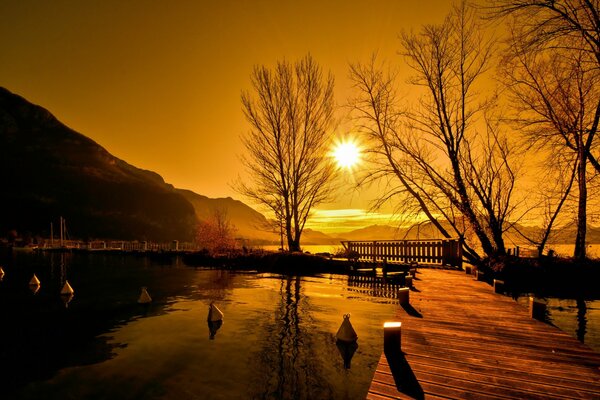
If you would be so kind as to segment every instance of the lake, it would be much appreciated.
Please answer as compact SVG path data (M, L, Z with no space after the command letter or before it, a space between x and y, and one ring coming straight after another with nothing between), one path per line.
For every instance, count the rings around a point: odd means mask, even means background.
M382 351L383 322L393 320L398 307L397 300L363 286L353 286L345 276L326 275L303 277L187 267L177 258L106 254L15 253L13 257L2 262L6 274L0 284L0 358L2 399L261 399L291 398L298 399L364 399ZM600 352L600 301L593 300L548 299L549 321ZM353 351L336 345L335 335L345 313L351 313L351 321L359 337L358 346L346 369L342 355ZM210 302L215 303L226 316L212 339L207 319ZM74 297L66 306L58 293L66 278L76 291ZM146 286L153 300L148 307L137 303L141 286ZM27 284L34 271L42 282L35 295ZM518 301L526 306L525 298Z
M364 398L382 352L384 322L393 318L398 307L395 299L374 296L365 288L352 286L344 276L289 277L255 272L246 273L186 267L178 258L156 258L103 254L59 254L17 253L3 264L6 276L0 284L0 316L2 320L0 357L2 398L29 399L231 399L236 398L353 399ZM347 312L358 335L358 346L346 369L342 355L353 350L336 345L335 334ZM213 301L226 316L211 340L207 321L208 307ZM75 297L65 306L58 293L66 278L75 290ZM142 286L146 286L153 301L148 307L136 303ZM34 271L42 283L35 295L27 284Z

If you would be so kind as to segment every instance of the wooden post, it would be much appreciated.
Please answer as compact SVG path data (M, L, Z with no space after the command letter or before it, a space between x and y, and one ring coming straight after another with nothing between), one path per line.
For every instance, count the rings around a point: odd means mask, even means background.
M530 296L529 299L529 311L531 317L538 320L543 321L545 320L546 308L546 303L544 300Z
M405 286L409 288L412 288L413 284L413 277L410 275L406 275L405 278Z
M484 279L484 273L478 269L476 271L476 280L479 281L483 281Z
M493 284L494 292L497 293L504 293L504 290L505 282L501 280L495 279L493 280Z
M384 353L399 354L401 350L401 322L384 322Z
M401 305L408 305L409 303L409 298L410 290L407 286L403 288L399 288L397 291L397 296Z

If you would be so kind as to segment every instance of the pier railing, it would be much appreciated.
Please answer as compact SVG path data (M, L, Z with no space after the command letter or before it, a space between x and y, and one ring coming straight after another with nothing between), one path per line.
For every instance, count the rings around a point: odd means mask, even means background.
M442 239L438 240L389 240L367 241L342 241L342 244L349 254L354 254L358 261L368 262L405 263L413 263L437 265L444 266L448 265L456 267L462 267L462 247L459 239Z

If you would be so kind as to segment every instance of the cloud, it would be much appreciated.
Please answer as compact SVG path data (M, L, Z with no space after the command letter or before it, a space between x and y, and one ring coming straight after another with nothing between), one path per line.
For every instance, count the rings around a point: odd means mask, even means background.
M315 209L307 222L306 227L315 230L330 234L333 233L345 232L366 227L372 225L394 225L396 219L393 214L387 213L369 212L363 209L347 209L325 210Z

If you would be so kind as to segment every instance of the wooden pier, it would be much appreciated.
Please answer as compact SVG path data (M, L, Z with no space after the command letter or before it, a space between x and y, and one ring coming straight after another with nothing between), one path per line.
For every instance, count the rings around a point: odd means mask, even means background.
M531 318L527 310L510 298L494 292L491 286L459 271L420 268L410 298L410 305L399 309L395 319L401 322L401 351L384 353L381 357L366 398L377 400L397 398L454 399L600 399L600 354L553 326Z

